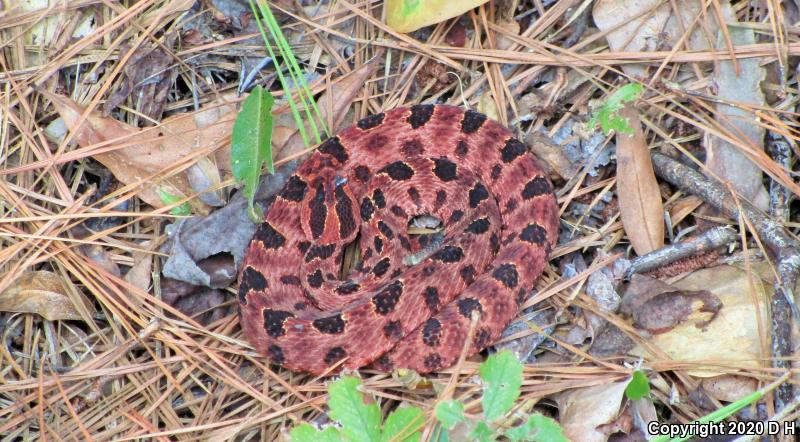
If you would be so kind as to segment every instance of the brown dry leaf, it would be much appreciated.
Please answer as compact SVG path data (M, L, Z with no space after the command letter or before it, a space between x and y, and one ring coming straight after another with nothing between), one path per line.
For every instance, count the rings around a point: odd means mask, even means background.
M152 278L153 254L146 251L132 251L133 265L123 277L129 283L148 293ZM149 250L151 241L146 241L139 245L142 249ZM138 300L138 297L130 297L129 300Z
M386 24L400 33L408 33L429 25L441 22L450 18L458 16L470 10L487 2L488 0L388 0L385 3Z
M204 109L192 114L181 114L166 118L158 128L140 129L111 118L104 118L97 112L90 113L77 133L75 139L82 147L90 146L112 140L128 144L143 139L143 141L104 153L94 154L94 158L108 168L117 179L124 184L136 183L145 178L157 174L170 165L179 163L199 149L224 140L229 136L236 113L236 106L223 98L221 103L210 102ZM191 195L195 192L185 172L170 176L157 184L146 184L137 196L155 208L165 206L156 189L163 187L171 189L173 194ZM77 122L85 109L67 97L45 91L41 91L53 104L68 127L72 128ZM216 166L226 175L230 175L230 156L229 143L224 148L217 150L214 155ZM206 214L210 211L208 206L198 199L188 201L196 213Z
M646 139L641 128L638 112L629 104L620 111L620 116L628 119L629 125L634 131L633 135L617 133L616 137L617 153L617 189L620 208L620 216L626 233L636 252L640 256L658 249L664 245L663 206L659 189L655 176Z
M732 402L736 401L749 394L755 392L758 388L758 380L750 377L733 375L725 375L702 380L702 388L712 396L721 401Z
M63 280L59 275L46 271L25 272L5 290L0 293L0 311L26 313L35 313L50 321L61 320L79 320L90 319L81 315L80 311L87 311L92 315L97 311L88 299L78 291L73 291L83 305L83 309L76 308L67 290L68 282Z
M643 434L648 434L648 423L660 420L659 419L658 414L655 408L653 401L650 397L644 397L639 399L630 401L629 412L633 421L633 426Z
M519 23L512 19L505 21L507 20L498 21L497 24L499 27L503 29L510 34L515 35L519 35L520 29ZM514 41L507 37L501 34L498 34L496 45L497 49L506 50L510 48L514 43Z
M631 52L669 50L682 38L685 27L691 25L699 15L700 20L685 43L689 50L727 49L726 36L722 35L714 13L702 13L703 3L698 0L689 0L679 3L680 22L672 11L672 3L658 0L601 0L595 3L593 14L595 22L601 31L616 29L606 35L611 50ZM760 59L738 59L735 64L725 58L714 63L715 69L714 81L718 86L715 120L732 134L735 139L744 139L746 144L758 149L763 143L764 129L756 124L752 112L723 103L727 102L751 104L757 107L766 105L760 86L766 75ZM762 182L762 171L735 146L709 134L704 141L708 152L707 163L711 171L720 178L729 180L737 191L761 209L767 209L768 197ZM719 1L719 8L726 23L731 42L735 46L742 46L756 43L754 30L738 26L736 15L728 1ZM626 73L642 78L649 77L643 65L628 64L621 67Z
M618 416L626 387L628 382L624 381L591 387L574 389L554 396L559 408L560 423L566 436L572 441L593 442L605 442L609 435L599 430L598 427L614 422Z
M692 195L678 199L669 210L671 221L673 225L677 225L688 216L704 202L701 199L693 195Z
M448 87L456 79L447 72L451 69L447 66L434 60L427 60L420 70L415 75L415 80L418 88L422 89L427 88L430 93L437 93Z
M160 120L168 93L178 73L177 69L171 68L173 64L172 56L166 52L162 46L154 44L143 44L134 49L129 42L120 48L120 58L124 57L128 52L133 51L123 69L123 74L120 79L120 84L103 105L102 113L104 117L108 117L116 107L130 97L133 101L133 105L148 119L144 119L144 125L153 126L152 120ZM178 33L172 33L165 40L163 44L167 48L173 48ZM137 94L131 96L134 89Z
M332 121L331 135L336 133L346 116L349 107L357 95L363 91L363 86L379 66L382 58L382 51L378 51L374 58L356 70L339 79L331 86L331 90L324 93L318 100L317 106L320 112L323 121ZM276 160L286 158L301 152L305 149L301 135L297 129L293 129L295 133L288 138L283 146L279 146L273 143L273 154ZM285 130L281 132L281 137L286 137Z
M579 167L568 158L562 146L556 143L549 137L539 132L532 132L525 140L530 147L532 152L539 158L550 171L556 174L565 180L569 180L579 172Z
M753 277L754 295L750 295L747 272L732 266L724 265L697 271L672 284L675 290L707 290L719 299L723 306L716 318L703 329L696 326L696 322L707 320L709 314L695 311L684 322L674 327L671 331L651 337L650 344L658 348L672 359L688 363L693 368L686 371L690 374L701 377L711 377L723 374L715 364L735 366L742 370L760 368L759 361L762 356L756 311L753 301L753 296L759 299L762 324L770 324L765 312L769 309L766 302L772 295L772 286L756 276ZM641 355L646 352L638 347L630 352L635 355ZM758 274L755 263L751 270L754 274ZM730 368L724 370L729 373Z
M766 70L762 67L760 59L742 59L737 61L739 71L737 76L737 66L729 60L721 60L715 64L715 81L718 86L715 119L721 127L727 129L734 138L751 148L763 150L765 128L756 123L756 117L752 111L742 108L740 104L749 104L757 108L767 106L761 86L762 81L766 78ZM704 140L707 151L706 163L711 171L721 179L729 181L741 196L747 199L763 210L767 210L769 197L764 187L762 170L742 152L740 148L729 142L707 133ZM730 25L730 37L735 46L757 43L753 30ZM722 37L716 46L721 49L726 47ZM735 17L727 20L736 24ZM738 103L735 107L724 103Z
M662 50L669 50L680 40L684 33L684 26L689 26L700 14L703 21L694 28L686 43L690 50L704 50L713 46L714 42L708 40L707 35L716 35L719 29L714 14L702 14L703 3L699 0L688 0L680 2L680 20L673 14L672 3L659 0L598 0L594 5L592 12L595 24L602 31L611 31L605 36L612 51L642 52ZM646 67L638 64L625 64L620 68L629 75L646 78ZM719 3L725 17L730 10L729 2L723 0Z
M198 193L198 198L204 203L213 207L222 207L225 203L224 195L221 189L222 179L219 168L207 157L200 157L196 163L189 167L186 171L187 178L192 189Z
M227 308L220 308L226 299L223 291L216 289L204 289L197 292L181 298L176 301L173 306L184 314L196 320L203 325L207 325L225 316Z
M102 246L94 244L80 246L80 249L83 254L109 273L118 277L121 273L118 265L113 260L110 252Z
M282 150L292 136L297 132L297 128L289 126L276 124L273 128L272 137L273 152L278 153ZM279 118L276 115L274 120L277 124L280 121L284 120L288 121L287 117Z

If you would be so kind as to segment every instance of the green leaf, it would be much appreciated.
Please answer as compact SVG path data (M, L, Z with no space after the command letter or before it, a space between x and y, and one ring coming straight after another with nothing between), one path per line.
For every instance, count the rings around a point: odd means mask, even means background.
M648 378L642 370L638 370L633 373L631 381L628 384L625 391L626 397L631 400L637 400L648 395L650 391Z
M442 426L448 430L452 430L456 424L465 420L464 415L464 407L461 402L454 400L445 400L438 404L435 409L435 415L437 419L442 425Z
M488 426L484 421L479 421L475 427L468 436L470 440L476 440L480 442L489 442L497 440L494 433Z
M537 412L537 414L531 415L525 423L519 426L509 429L503 434L513 442L519 441L542 442L569 442L569 439L563 434L563 430L556 421Z
M383 427L383 431L381 437L382 442L396 441L409 442L415 442L419 441L421 434L419 431L424 425L425 421L422 410L416 407L403 407L397 409L388 415Z
M380 440L381 435L380 428L381 413L378 405L374 403L368 405L364 403L363 395L356 390L361 381L354 377L346 376L330 384L328 405L330 409L329 417L341 423L343 435L353 442L371 442Z
M594 112L588 124L589 128L594 128L599 123L602 130L605 134L609 134L611 130L621 133L629 134L633 133L633 129L628 124L627 120L618 115L618 111L623 107L625 103L636 100L643 92L644 88L641 84L635 83L630 83L620 88L609 96L605 102L598 110Z
M271 145L273 121L271 110L274 101L272 96L260 86L256 86L245 101L237 117L233 127L231 147L232 163L232 170L235 180L244 182L244 193L247 198L250 218L258 222L261 217L256 213L253 205L255 193L258 187L262 167L265 162L269 173L274 173Z
M165 205L170 205L174 204L184 198L178 195L174 195L165 190L161 188L157 188L157 192L160 198ZM170 210L170 214L181 216L187 216L192 212L188 203L184 202L184 203L177 206Z
M344 441L337 429L333 427L328 427L321 431L306 423L292 429L290 434L292 442L337 442Z
M479 371L481 377L485 383L482 400L483 412L486 420L491 422L503 416L512 406L515 400L519 397L522 380L522 365L510 351L504 350L489 357L480 367Z

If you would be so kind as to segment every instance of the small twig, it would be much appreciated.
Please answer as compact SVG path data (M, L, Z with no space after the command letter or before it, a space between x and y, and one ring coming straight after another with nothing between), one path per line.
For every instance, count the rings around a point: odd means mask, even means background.
M633 274L640 273L645 273L682 259L708 252L731 243L737 239L737 234L733 229L728 226L721 226L709 230L697 236L680 243L671 244L639 257L633 260L625 276L626 278L630 278Z

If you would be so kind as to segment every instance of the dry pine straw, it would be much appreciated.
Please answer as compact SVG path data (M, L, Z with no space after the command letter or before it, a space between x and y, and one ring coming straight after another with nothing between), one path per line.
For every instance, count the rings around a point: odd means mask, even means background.
M4 344L0 349L0 434L30 438L97 440L144 437L187 439L224 437L259 430L263 440L272 440L283 428L324 413L325 380L278 370L250 352L233 313L208 324L201 324L159 300L159 244L163 243L168 210L149 207L136 199L136 185L125 186L98 202L88 203L94 195L86 185L88 159L100 148L120 148L131 142L114 140L89 146L46 142L41 133L54 116L52 107L37 90L52 91L62 85L65 69L83 66L99 76L96 82L78 83L70 93L90 109L97 109L119 83L127 59L118 52L120 42L155 43L154 34L177 28L171 8L180 3L145 0L126 7L93 1L58 4L45 13L0 12L4 57L0 58L0 149L4 159L0 193L5 210L0 221L0 287L7 288L19 272L46 268L68 282L68 299L89 298L99 312L80 311L84 320L47 322L32 314L4 314ZM451 47L443 43L452 21L435 27L425 42L394 32L372 16L367 2L342 2L339 11L310 19L292 14L283 30L291 35L306 30L304 41L328 51L327 39L337 35L354 47L352 57L335 56L325 75L310 85L315 92L330 91L332 80L364 64L382 47L388 68L378 69L353 101L353 118L422 99L412 81L431 59L458 73L464 89L454 80L443 90L429 92L458 104L510 110L515 118L533 111L517 107L518 98L532 79L554 71L582 85L572 88L555 81L541 88L552 102L569 109L556 109L553 120L534 117L531 127L547 127L551 134L576 114L585 116L588 100L630 80L618 67L626 63L649 63L663 76L670 76L670 67L730 58L731 50L701 51L613 52L602 46L604 35L593 30L569 49L547 39L570 15L566 0L555 3L525 32L517 36L491 22L492 10L466 14L466 27L482 35L488 30L511 43L506 49L488 49L485 41L467 41L467 47ZM747 150L736 136L714 122L708 103L692 94L707 87L707 78L701 78L684 90L657 89L652 79L645 108L650 144L678 148L697 139L696 133L711 133ZM603 384L623 378L631 371L618 360L598 360L559 340L563 361L526 367L522 399L537 399L569 388ZM593 181L583 172L558 189L564 222L574 227L574 235L553 252L555 258L578 252L592 260L597 251L626 245L621 223L612 215L604 225L587 225L567 210L576 199L595 205L613 188L613 179ZM474 406L476 359L428 378L433 382L413 390L391 376L362 372L366 388L387 410L402 400L425 408L429 416L436 394L461 398ZM175 89L167 110L189 112L194 101L203 103L236 87L235 82L210 84L190 59L200 54L256 53L261 48L240 46L249 35L238 35L183 48L169 48L185 79L195 74L205 88L188 96ZM613 255L597 259L575 277L562 279L553 265L539 281L537 294L526 305L552 306L562 311L572 304L600 315L632 334L629 324L603 312L581 290L590 274L617 258ZM23 43L22 34L47 16L67 29L90 6L104 17L92 35L77 40L57 39L45 57L33 57L40 49ZM787 26L782 47L769 40L735 48L736 56L772 60L800 53L797 28ZM698 387L697 380L682 373L689 367L661 356L647 362L655 377L654 385L670 384L684 396ZM108 261L123 269L134 264L137 252L152 257L153 286L145 290L110 272ZM126 217L124 223L80 239L69 234L82 221L113 214ZM794 139L793 127L786 122L787 113L774 108L755 109L769 129ZM757 156L754 162L796 192L796 184L767 157ZM680 120L695 131L695 137L677 138L663 125L668 118ZM703 414L691 401L670 407L675 416L689 419ZM89 259L85 246L100 245L106 262ZM232 60L216 59L214 68L237 75ZM766 382L779 375L767 368L748 373ZM194 158L164 166L163 175L185 168ZM357 23L351 36L335 27L354 18ZM114 117L129 118L136 103L127 103ZM656 389L654 398L666 404L669 392ZM496 66L507 63L519 64L509 75ZM129 210L117 214L115 206L125 200ZM761 31L773 30L766 22L750 26ZM197 146L203 154L220 146ZM506 112L499 112L501 121L509 123ZM748 12L738 6L741 19Z

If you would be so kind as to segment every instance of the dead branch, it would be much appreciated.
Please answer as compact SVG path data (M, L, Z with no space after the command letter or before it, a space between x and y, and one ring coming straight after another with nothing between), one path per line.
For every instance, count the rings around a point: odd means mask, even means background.
M736 240L737 236L736 232L728 226L721 226L709 230L699 235L680 243L668 245L649 253L636 258L632 261L631 265L626 274L626 278L630 278L633 274L640 273L645 273L682 259L708 252L728 244Z

